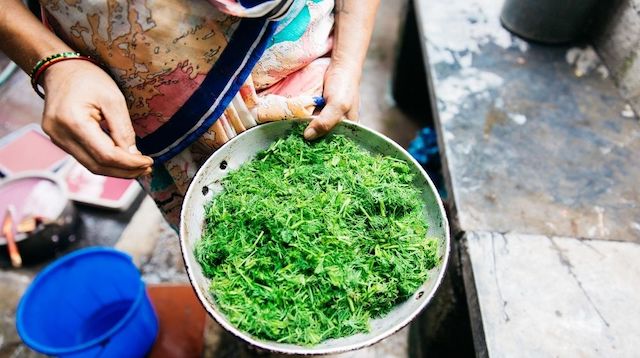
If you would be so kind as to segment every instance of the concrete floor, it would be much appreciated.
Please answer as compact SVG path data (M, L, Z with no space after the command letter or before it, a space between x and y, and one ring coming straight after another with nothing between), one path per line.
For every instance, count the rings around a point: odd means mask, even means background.
M417 121L411 119L396 108L391 97L391 82L400 22L403 18L406 1L382 1L369 52L365 63L361 91L361 122L385 134L405 147L414 137L418 129ZM160 220L157 225L146 226L151 229L140 231L133 230L123 236L116 245L134 253L146 282L151 283L173 282L188 282L181 257L176 233ZM1 270L0 275L0 357L26 357L38 355L21 345L15 333L14 326L15 305L35 272L31 270L23 270L16 272ZM36 96L24 96L24 88L8 88L24 86L24 74L15 74L5 90L5 94L0 102L0 135L5 135L37 119L42 110L42 103ZM408 330L406 329L380 343L363 351L340 355L342 357L408 357ZM255 352L247 350L239 344L234 350L218 345L207 350L209 356L255 356ZM143 203L134 221L148 222L158 219L159 214L156 209ZM219 335L224 335L214 322L210 322L210 343L228 341ZM2 108L2 102L12 102L11 111ZM114 238L120 236L120 231L114 233Z
M411 118L398 109L395 105L391 95L392 73L397 52L397 45L407 2L406 0L382 1L378 13L370 47L364 66L361 87L361 105L360 122L386 135L401 145L406 148L419 129L417 118Z

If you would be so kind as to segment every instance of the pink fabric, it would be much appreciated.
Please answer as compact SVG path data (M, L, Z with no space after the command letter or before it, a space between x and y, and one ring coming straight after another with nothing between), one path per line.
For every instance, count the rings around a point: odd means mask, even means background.
M330 58L324 57L315 60L305 67L291 74L276 84L260 92L261 97L268 94L274 94L290 98L302 95L313 96L322 96L323 82L325 74L330 63Z

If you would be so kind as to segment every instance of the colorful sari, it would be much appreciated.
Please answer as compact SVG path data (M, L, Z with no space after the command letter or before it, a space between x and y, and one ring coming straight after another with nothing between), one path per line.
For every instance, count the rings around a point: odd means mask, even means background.
M153 174L139 180L174 228L178 226L180 209L186 190L197 170L214 151L230 139L249 128L265 122L290 118L308 117L321 102L323 78L329 64L334 0L41 0L45 20L52 30L76 50L99 59L110 72L125 96L140 150L155 159Z

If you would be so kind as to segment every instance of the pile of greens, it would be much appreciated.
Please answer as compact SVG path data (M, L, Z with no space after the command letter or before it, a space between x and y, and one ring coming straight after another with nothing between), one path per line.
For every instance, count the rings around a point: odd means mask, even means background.
M224 191L206 207L206 223L202 239L196 244L195 255L207 278L211 279L210 290L219 308L236 327L259 338L294 344L313 345L327 339L347 336L368 331L370 318L380 317L413 294L427 278L429 270L439 263L437 239L428 238L420 192L412 184L413 176L406 162L388 156L372 155L344 136L336 135L314 142L304 141L300 125L287 137L279 140L223 180Z

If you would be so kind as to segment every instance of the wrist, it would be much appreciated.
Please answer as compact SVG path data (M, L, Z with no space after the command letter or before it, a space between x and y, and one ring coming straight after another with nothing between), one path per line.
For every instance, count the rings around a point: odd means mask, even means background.
M352 71L356 71L362 69L362 62L355 56L347 54L341 54L339 50L334 49L331 58L331 67L334 67L346 70Z
M33 88L40 97L44 99L44 95L37 86L41 85L47 92L47 88L51 84L59 81L60 76L56 74L60 72L64 74L70 71L77 70L78 66L82 66L81 62L88 62L97 63L91 57L83 56L76 52L63 52L44 58L37 63L31 72L31 83ZM73 67L70 60L81 60L79 61L74 61ZM62 80L64 80L65 75L63 75Z
M363 66L366 54L366 49L361 52L354 49L344 49L345 46L340 46L340 44L336 44L331 55L331 59L330 68L334 69L348 76L356 78L358 83L361 76Z
M348 61L338 61L332 59L331 63L327 72L333 76L338 76L343 84L344 83L355 85L359 84L361 79L362 73L362 66L356 62Z
M73 71L73 66L72 61L64 61L62 62L53 64L47 68L45 70L37 80L37 84L43 87L46 93L48 87L49 87L54 83L58 82L66 77L66 73Z

